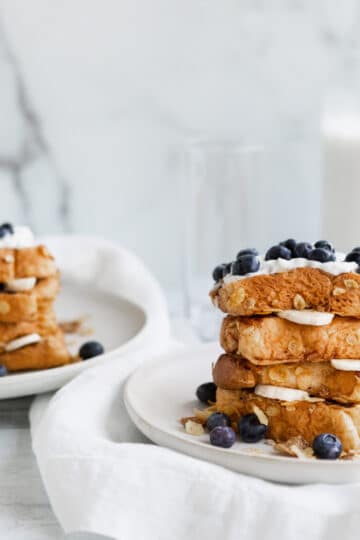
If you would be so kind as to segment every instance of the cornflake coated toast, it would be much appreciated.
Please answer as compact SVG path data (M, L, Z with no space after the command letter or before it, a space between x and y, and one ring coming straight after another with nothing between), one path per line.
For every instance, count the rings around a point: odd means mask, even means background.
M237 281L221 282L213 288L210 293L213 303L226 313L235 316L241 316L264 315L285 310L299 310L310 309L322 312L330 312L343 316L360 318L360 275L353 272L333 275L317 268L309 268L305 267L278 273L246 277Z
M14 293L4 292L0 292L0 322L13 323L23 321L34 321L40 313L50 309L55 298L59 290L59 277L57 273L54 276L39 280L32 290Z
M296 401L288 402L261 397L248 390L225 390L218 387L216 404L213 408L230 416L234 429L242 415L253 413L255 406L265 414L269 421L266 437L279 442L288 440L292 437L301 436L311 445L315 437L321 433L327 432L336 435L341 441L345 452L360 448L360 405L345 406L323 401L314 402L308 401Z
M213 380L218 387L229 390L237 390L247 388L254 388L257 384L261 384L291 388L303 390L314 396L332 400L342 403L360 403L360 373L355 371L340 371L332 367L329 362L315 363L280 364L263 367L256 366L235 355L225 354L220 356L213 369Z
M344 318L336 316L330 324L323 326L311 326L294 323L276 316L258 317L234 317L228 316L223 320L220 338L221 345L227 353L235 353L258 365L266 365L290 362L315 362L329 360L337 358L360 359L360 320L353 318Z
M18 249L4 248L0 248L0 282L4 283L10 280L29 277L44 278L55 275L57 272L55 261L53 257L45 246L39 245L37 246Z
M17 371L45 369L68 364L75 361L70 356L67 350L62 332L59 330L53 334L42 338L40 342L9 352L0 353L0 364L5 365L8 371L12 372Z

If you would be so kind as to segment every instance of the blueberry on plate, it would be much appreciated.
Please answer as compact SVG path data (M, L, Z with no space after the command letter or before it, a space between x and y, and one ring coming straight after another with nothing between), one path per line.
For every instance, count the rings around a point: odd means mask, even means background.
M224 274L225 269L226 271L226 266L228 266L224 263L225 264L221 264L215 267L212 274L213 280L216 282L220 281L223 278Z
M360 251L353 251L347 255L345 259L346 262L355 262L358 264L360 264Z
M210 433L210 442L212 445L224 448L230 448L234 443L236 439L236 435L234 430L230 427L226 426L218 426L213 429Z
M310 243L306 242L301 242L296 245L294 253L295 257L303 258L307 259L310 252L312 251L313 247Z
M257 416L254 413L243 416L239 421L238 426L240 437L243 442L250 443L254 443L259 441L263 439L268 429L268 426L264 424L261 424Z
M257 257L253 255L243 255L232 263L232 268L231 270L233 275L245 275L245 274L257 272L260 266L260 263Z
M340 455L342 451L342 444L339 438L333 434L327 433L322 433L315 438L312 445L313 450L315 455L320 459L337 459Z
M316 242L315 241L314 247L317 248L322 248L334 253L335 251L335 250L331 243L325 240L320 240Z
M216 400L216 391L217 387L216 387L215 383L211 382L201 384L196 391L196 395L199 401L203 403L208 404L209 402L213 402L213 404Z
M247 248L249 249L244 249L240 251L239 252L237 255L236 260L244 255L252 255L257 256L259 255L258 251L254 248Z
M8 374L8 371L5 365L1 364L0 365L0 377L2 377Z
M94 341L90 341L85 343L80 347L79 352L79 356L84 360L100 355L104 353L104 348L102 344L98 342Z
M206 424L207 429L208 429L210 433L214 428L221 426L230 426L231 422L229 416L223 413L217 412L215 412L208 417Z
M292 258L292 252L287 247L280 245L276 245L274 246L273 246L267 251L265 256L265 260L274 260L280 258L286 259L288 260Z
M308 260L313 260L324 263L326 262L335 261L336 258L334 253L324 248L313 248L308 255Z
M295 253L295 250L297 243L295 239L291 238L288 239L282 242L280 242L280 245L285 247L291 251L292 255L296 254Z

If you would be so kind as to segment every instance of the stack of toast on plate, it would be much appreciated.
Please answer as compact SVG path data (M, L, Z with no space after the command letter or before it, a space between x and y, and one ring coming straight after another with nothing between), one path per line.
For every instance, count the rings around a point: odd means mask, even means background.
M44 245L36 245L32 232L26 227L14 227L10 224L2 224L0 228L0 365L10 372L54 367L70 363L71 359L66 347L63 334L57 322L53 306L56 297L59 291L59 274L54 259Z
M360 248L356 248L346 256L336 253L329 242L320 241L315 244L298 243L291 239L269 249L264 258L253 249L241 251L233 263L220 265L214 271L215 284L210 294L214 304L227 314L222 323L220 341L224 352L213 367L213 380L217 386L216 403L211 409L229 415L235 427L243 416L255 412L267 425L266 437L281 443L299 435L311 446L315 438L324 433L331 433L340 440L344 452L360 450L360 276L358 272L360 261Z

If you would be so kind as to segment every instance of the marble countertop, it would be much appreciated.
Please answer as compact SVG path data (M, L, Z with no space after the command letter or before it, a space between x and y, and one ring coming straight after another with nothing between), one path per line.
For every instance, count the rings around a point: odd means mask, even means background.
M83 533L65 535L61 529L52 510L40 477L35 458L31 448L31 441L28 416L28 412L32 398L21 398L23 399L6 400L0 401L0 476L1 480L0 501L0 537L9 540L58 540L62 539L73 540L100 540L106 537Z

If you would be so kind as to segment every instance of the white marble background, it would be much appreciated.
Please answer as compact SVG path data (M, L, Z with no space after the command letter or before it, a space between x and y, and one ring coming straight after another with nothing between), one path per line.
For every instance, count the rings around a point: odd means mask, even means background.
M17 222L28 222L38 233L75 232L102 234L121 242L141 255L167 288L179 285L182 271L181 244L183 225L187 219L187 205L179 202L186 183L179 173L178 150L184 142L193 137L229 138L248 143L271 141L281 145L290 140L301 146L304 157L301 168L282 167L280 158L273 170L269 170L270 194L265 202L256 185L251 186L253 205L259 200L267 212L255 235L260 244L272 236L293 234L314 239L320 232L321 184L320 120L325 97L342 76L348 47L357 47L360 27L360 3L356 0L178 0L64 0L56 2L45 0L2 0L0 8L0 217Z

